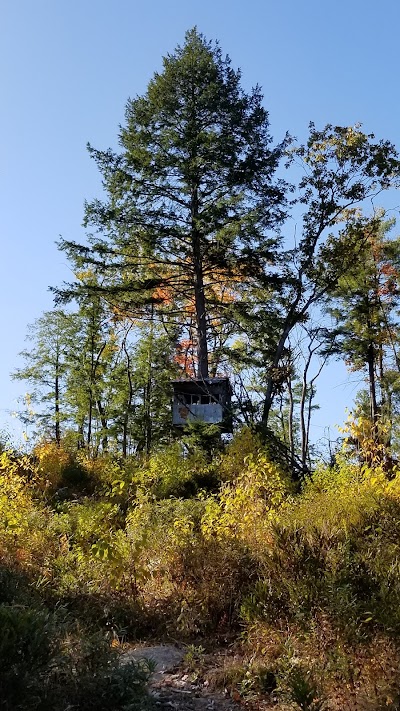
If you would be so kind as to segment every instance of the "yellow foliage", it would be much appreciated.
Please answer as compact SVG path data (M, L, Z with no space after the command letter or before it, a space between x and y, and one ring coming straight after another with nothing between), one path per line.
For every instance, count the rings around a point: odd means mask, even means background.
M61 478L64 468L70 463L71 455L54 442L47 442L45 441L40 443L34 448L33 453L38 462L37 473L38 473L37 482L36 482L40 489L44 490L57 485Z
M222 455L219 467L219 474L222 480L227 481L235 480L246 468L246 459L250 456L257 457L262 451L262 444L259 436L248 427L243 427L234 437L232 441L228 446L226 452Z
M389 426L387 422L380 420L375 424L369 418L362 416L355 418L351 412L344 426L338 430L345 435L343 446L343 456L348 459L349 454L356 453L357 457L361 462L366 463L370 466L379 466L387 460L388 453L387 448L387 444L389 433Z
M13 535L20 532L24 527L24 523L26 520L26 509L29 504L24 493L23 481L19 475L18 469L18 464L8 452L3 452L0 456L0 521L1 533L9 534Z
M202 520L202 530L205 537L209 538L214 536L220 539L229 538L237 538L250 545L253 549L268 542L270 535L270 526L272 521L276 519L279 511L290 502L291 484L275 464L269 461L263 453L259 453L254 459L251 454L245 458L244 469L233 484L229 483L224 486L219 496L210 500L207 504L205 513Z
M40 561L51 555L52 549L51 534L48 528L48 513L42 505L34 500L26 479L26 472L31 475L31 459L26 455L16 456L9 452L3 452L0 456L0 548L3 561L14 558L20 565L31 567L37 564L41 565Z

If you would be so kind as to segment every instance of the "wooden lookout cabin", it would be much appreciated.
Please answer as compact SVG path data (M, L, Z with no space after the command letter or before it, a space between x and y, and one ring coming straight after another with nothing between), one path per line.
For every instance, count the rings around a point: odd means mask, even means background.
M183 379L173 381L173 426L184 427L188 422L199 421L211 424L220 424L222 432L232 432L231 399L232 391L229 378L225 377L194 379Z

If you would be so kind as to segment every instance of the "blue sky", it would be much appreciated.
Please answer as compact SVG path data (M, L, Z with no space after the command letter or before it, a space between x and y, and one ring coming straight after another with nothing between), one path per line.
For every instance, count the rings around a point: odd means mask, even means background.
M195 25L210 39L219 39L222 48L242 70L244 87L261 84L270 116L272 134L277 141L288 130L300 139L306 138L308 122L350 125L361 121L366 131L394 142L400 149L398 31L400 22L400 6L397 0L337 0L331 3L313 0L230 0L155 0L148 2L121 0L10 0L3 4L0 32L0 52L2 107L0 114L1 163L0 180L0 223L1 245L0 278L2 325L2 346L0 352L0 429L13 429L7 413L17 408L17 399L28 389L24 384L10 381L9 372L21 364L16 355L23 349L27 326L53 305L48 288L71 276L63 255L57 252L55 241L59 236L80 241L85 236L81 226L84 200L100 195L100 183L96 168L85 151L88 140L98 149L116 145L118 126L124 119L124 108L128 98L144 92L153 72L161 68L161 58L183 41L185 31ZM355 387L343 384L347 378L344 368L333 367L324 375L318 400L325 403L316 424L322 434L324 426L342 422L345 402L351 403Z

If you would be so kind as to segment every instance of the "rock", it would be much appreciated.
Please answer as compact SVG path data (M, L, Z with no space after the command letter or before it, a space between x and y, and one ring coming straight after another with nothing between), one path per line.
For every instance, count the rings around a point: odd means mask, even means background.
M184 652L173 645L159 645L147 647L143 646L133 648L122 655L122 664L127 663L132 660L137 661L144 659L148 659L153 660L156 666L155 671L152 677L153 680L161 679L163 675L172 671L181 663L184 656Z

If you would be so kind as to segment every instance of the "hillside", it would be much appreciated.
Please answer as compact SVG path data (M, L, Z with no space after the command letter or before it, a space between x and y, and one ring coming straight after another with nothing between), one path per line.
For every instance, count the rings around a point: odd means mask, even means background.
M338 456L334 467L321 467L299 488L285 471L269 460L258 437L244 428L226 449L209 455L197 447L185 451L178 442L148 458L88 458L48 443L39 444L31 455L1 454L0 531L1 550L0 673L4 709L112 709L145 708L141 690L149 672L143 668L119 667L119 654L139 642L179 642L186 650L187 679L230 694L231 698L252 708L266 708L273 702L304 709L397 709L400 656L400 587L399 568L400 474L394 469L389 477L378 465L362 466L352 461L348 451Z

